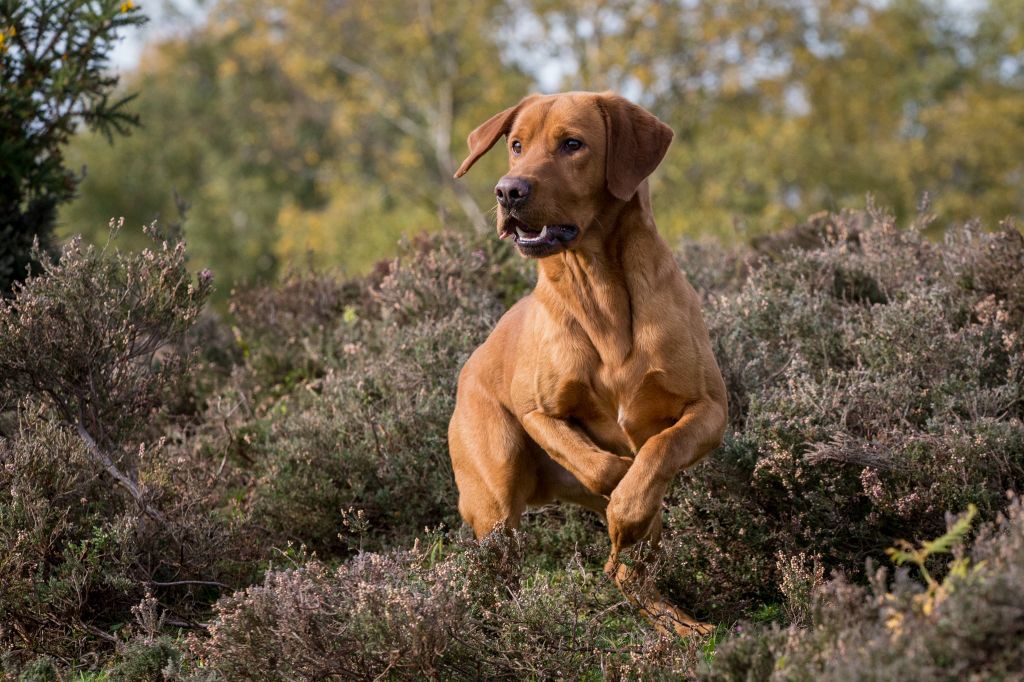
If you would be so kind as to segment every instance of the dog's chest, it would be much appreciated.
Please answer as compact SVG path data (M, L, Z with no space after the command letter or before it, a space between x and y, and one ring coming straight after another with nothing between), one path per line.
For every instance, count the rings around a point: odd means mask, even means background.
M601 366L587 376L573 377L562 384L566 390L557 391L561 404L555 410L576 420L599 446L610 451L625 455L633 454L652 436L673 425L682 412L684 405L682 397L672 390L672 379L663 371L641 362L629 362L617 367Z

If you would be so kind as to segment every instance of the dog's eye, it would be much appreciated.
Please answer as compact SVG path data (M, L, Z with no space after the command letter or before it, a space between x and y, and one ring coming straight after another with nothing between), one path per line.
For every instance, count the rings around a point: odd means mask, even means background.
M518 155L521 154L522 148L521 144L517 139L511 143L511 148L514 154Z
M583 143L579 140L574 138L569 138L564 141L562 146L565 151L569 152L573 152L577 151L583 147Z

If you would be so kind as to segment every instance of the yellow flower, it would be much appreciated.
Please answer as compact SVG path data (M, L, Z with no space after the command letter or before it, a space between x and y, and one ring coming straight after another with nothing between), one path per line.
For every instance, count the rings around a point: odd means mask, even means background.
M120 9L120 13L126 13L131 10L135 8L135 3L131 0L127 0L121 4Z

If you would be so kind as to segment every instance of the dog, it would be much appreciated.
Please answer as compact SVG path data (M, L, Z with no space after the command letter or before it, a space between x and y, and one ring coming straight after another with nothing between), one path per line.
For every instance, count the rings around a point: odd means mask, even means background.
M535 290L510 308L461 369L448 436L460 514L479 539L497 528L515 529L526 507L559 500L579 504L605 517L612 546L606 569L625 594L662 628L667 620L680 635L709 629L649 589L645 598L629 593L638 572L620 563L620 553L643 540L655 547L660 537L662 499L675 474L699 462L721 443L727 419L726 390L699 307L699 299L656 230L647 179L663 159L674 135L670 128L645 109L611 93L572 93L530 96L479 125L468 137L469 154L454 176L461 177L504 136L511 170L496 185L498 237L511 240L522 255L537 260L538 278Z

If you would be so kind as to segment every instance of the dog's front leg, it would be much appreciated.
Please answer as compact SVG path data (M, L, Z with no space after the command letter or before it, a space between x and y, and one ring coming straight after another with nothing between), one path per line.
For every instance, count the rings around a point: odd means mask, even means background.
M726 421L726 410L722 403L706 399L689 405L676 424L649 439L639 450L631 467L611 494L607 511L608 528L612 546L611 564L616 560L620 551L648 537L659 516L662 500L669 484L678 471L693 465L721 443Z
M522 417L521 422L529 435L551 458L579 480L581 484L593 493L606 496L612 493L628 470L633 460L627 457L621 457L600 448L592 442L588 436L572 426L566 420L550 416L534 409Z

